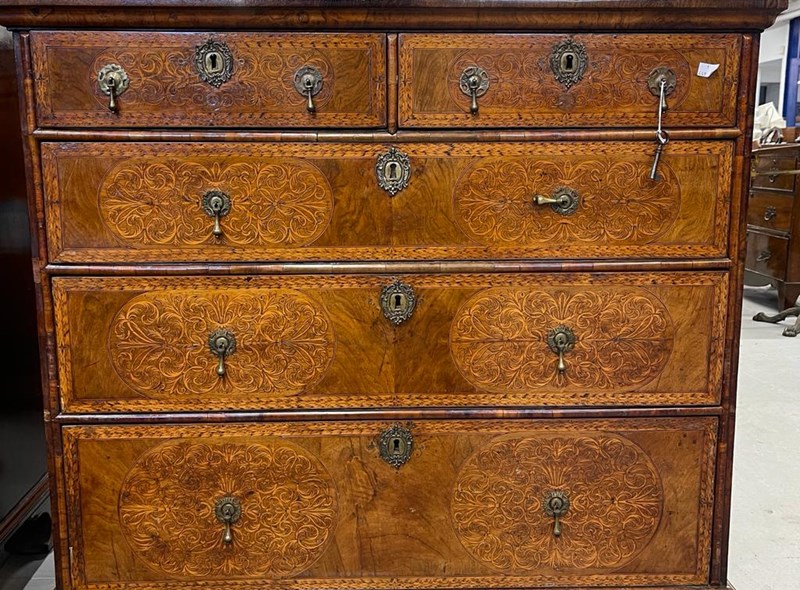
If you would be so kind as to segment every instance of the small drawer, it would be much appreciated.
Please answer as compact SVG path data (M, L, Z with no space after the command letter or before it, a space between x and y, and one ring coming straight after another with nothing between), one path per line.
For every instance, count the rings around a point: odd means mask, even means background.
M399 121L405 127L637 127L656 128L662 78L666 80L667 108L663 123L669 127L710 127L735 125L741 48L739 35L581 35L405 34L400 36ZM700 62L720 66L709 78L696 75Z
M715 417L669 419L416 421L401 423L367 421L165 426L72 426L62 429L71 552L72 589L107 588L111 574L116 589L194 587L253 590L276 586L289 590L359 587L393 590L402 588L665 587L706 584L710 557L717 421Z
M719 402L728 282L725 273L509 274L371 276L367 275L174 278L53 278L62 403L65 412L127 412L445 406L638 406L707 405Z
M749 225L785 232L789 232L791 228L793 196L781 195L769 192L753 191L750 195L748 206L748 214L747 219Z
M795 188L797 176L791 172L798 170L797 159L793 157L787 157L763 155L756 157L753 169L752 187L756 188L793 192Z
M663 153L657 182L649 179L654 150L652 142L593 142L564 142L365 145L361 144L232 143L44 143L42 149L50 257L55 262L136 262L292 260L593 259L726 257L733 144L725 141L672 141Z
M31 32L38 123L42 126L63 127L311 127L380 127L386 124L386 43L384 34L347 34L187 33L84 31L80 32Z
M746 269L765 276L781 280L786 280L786 265L788 249L788 239L754 231L748 231L747 240Z

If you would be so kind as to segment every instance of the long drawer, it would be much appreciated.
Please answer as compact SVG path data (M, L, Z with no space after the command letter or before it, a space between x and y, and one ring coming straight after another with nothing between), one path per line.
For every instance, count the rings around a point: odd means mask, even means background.
M590 142L418 144L379 145L343 144L46 143L42 145L50 258L58 262L154 262L177 261L455 259L568 258L660 258L719 257L727 255L733 143L722 141L673 141L666 147L659 168L660 180L650 180L654 142Z
M728 274L722 273L410 275L404 276L295 276L156 278L53 278L62 407L67 412L379 407L402 406L620 406L711 405L720 400Z
M63 434L73 589L177 589L197 585L216 590L235 588L331 589L344 587L395 588L637 587L705 583L709 561L717 419L711 418L548 421L521 420L380 422L315 422L229 425L64 427Z
M664 121L668 127L735 126L741 41L738 35L622 35L582 34L578 35L402 34L399 43L399 123L405 127L655 127L660 96L660 80L666 79L667 108ZM699 75L702 63L718 68L708 77Z
M37 119L40 126L69 127L367 127L383 127L386 122L386 38L383 34L329 33L322 34L212 33L77 31L48 32L31 32ZM116 108L111 108L109 83L114 80Z

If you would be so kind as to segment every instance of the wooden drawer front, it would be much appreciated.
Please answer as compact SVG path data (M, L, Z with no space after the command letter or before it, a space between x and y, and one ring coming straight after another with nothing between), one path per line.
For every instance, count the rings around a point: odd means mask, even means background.
M746 269L770 277L786 281L786 266L788 247L788 239L753 231L749 231L747 235Z
M718 403L728 276L724 273L452 275L200 278L54 278L62 404L67 412L320 408L420 406L566 405L570 406L693 405ZM416 304L408 320L392 323L382 308L383 289L398 280L412 288ZM217 376L218 358L209 347L211 335L221 328L233 333L237 348L224 358L225 377ZM566 369L559 372L559 353L548 338L561 325L575 334L575 347L562 353ZM391 313L396 298L387 290L385 297Z
M665 114L665 126L670 127L709 127L735 124L741 38L734 35L486 35L400 35L400 55L399 120L402 127L571 127L655 127L659 100L648 88L648 79L654 68L665 67L673 71L677 81L674 92L667 99L669 109ZM571 40L578 45L572 48L575 70L579 70L580 46L585 50L586 69L580 81L558 80L550 64L555 48ZM460 89L461 74L474 72L476 67L483 69L488 84L483 95L477 98L478 113L471 114L471 96ZM719 69L707 79L696 74L700 62L719 64Z
M123 262L276 260L497 259L524 258L666 258L726 255L733 144L725 141L675 141L670 143L660 163L661 181L648 180L654 150L652 142L402 144L396 146L409 158L410 178L407 187L393 195L380 187L375 166L394 146L350 144L173 144L49 143L42 145L48 206L48 234L51 257L58 262ZM221 237L213 236L214 220L204 208L204 195L220 190L230 197L229 213L220 219ZM575 191L576 207L565 212L535 202L535 195L551 198L560 190Z
M766 192L755 191L750 194L748 209L748 224L783 232L789 232L791 227L792 215L793 197Z
M407 425L413 438L410 459L397 470L379 456L379 434L392 424L381 422L243 424L222 426L122 426L64 427L73 588L176 588L199 582L212 589L245 588L497 588L545 586L632 586L703 584L709 568L716 418L681 419L549 421L508 420L456 421L418 421ZM239 506L239 518L231 526L231 543L223 543L224 526L215 514L215 505L225 499ZM544 509L552 493L568 497L569 507L561 519L561 537L554 537L554 520Z
M752 185L757 188L793 192L795 188L796 176L792 174L780 174L780 172L792 171L798 169L797 160L793 157L772 157L765 155L755 158L754 171Z
M156 33L150 32L32 32L32 38L38 121L40 125L65 127L88 126L122 127L141 126L176 127L239 126L274 127L380 127L386 123L386 93L385 36L377 34ZM224 43L230 52L231 68L230 78L218 85L202 80L196 61L199 50L209 41ZM98 73L109 63L123 67L129 81L127 90L118 96L118 113L108 110L109 97L103 93L98 82ZM313 98L316 112L307 111L307 98L295 86L296 72L307 66L313 68L322 76L322 86ZM215 58L222 65L225 59L220 50Z

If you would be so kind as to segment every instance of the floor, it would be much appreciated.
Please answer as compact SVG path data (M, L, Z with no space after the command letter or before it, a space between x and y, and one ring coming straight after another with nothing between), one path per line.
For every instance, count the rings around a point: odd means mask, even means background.
M743 314L732 510L729 579L736 590L789 590L800 587L800 470L796 452L800 447L800 404L796 398L800 389L800 338L781 337L783 326L752 322L752 316L759 311L774 313L775 290L746 287ZM29 560L13 558L0 569L0 590L54 590L54 568L52 554L43 559Z

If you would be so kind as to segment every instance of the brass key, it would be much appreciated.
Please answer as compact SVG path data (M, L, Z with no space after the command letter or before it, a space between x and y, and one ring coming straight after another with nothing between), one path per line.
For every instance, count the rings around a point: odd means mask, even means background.
M659 130L656 135L657 145L652 168L649 176L650 180L660 180L660 176L658 174L658 165L664 148L669 141L669 134L665 131Z

